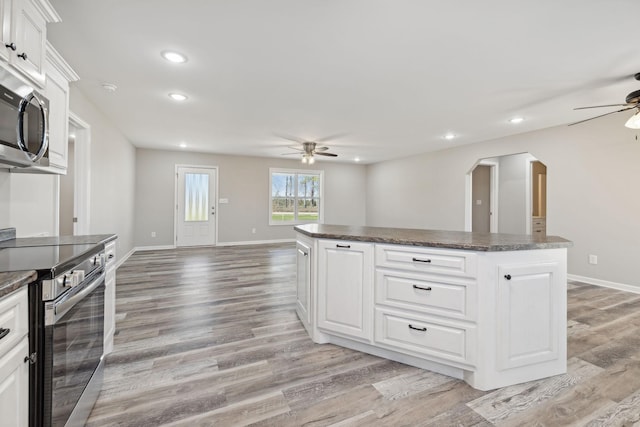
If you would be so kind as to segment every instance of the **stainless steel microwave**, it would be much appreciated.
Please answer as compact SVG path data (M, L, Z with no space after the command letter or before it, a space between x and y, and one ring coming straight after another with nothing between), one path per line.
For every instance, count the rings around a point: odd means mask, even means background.
M0 69L0 167L49 166L48 151L48 117L49 101L42 95L4 69Z

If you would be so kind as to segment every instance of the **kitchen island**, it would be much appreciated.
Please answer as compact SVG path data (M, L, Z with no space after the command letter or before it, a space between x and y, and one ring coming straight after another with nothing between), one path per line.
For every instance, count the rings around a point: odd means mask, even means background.
M566 251L572 242L556 236L540 236L308 224L297 226L297 314L314 342L335 344L427 369L464 380L474 388L487 390L564 373L566 369Z

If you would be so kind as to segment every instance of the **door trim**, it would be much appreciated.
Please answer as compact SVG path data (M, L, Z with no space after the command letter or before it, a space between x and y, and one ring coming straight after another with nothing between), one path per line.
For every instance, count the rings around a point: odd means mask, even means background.
M473 200L472 187L473 189L472 175L476 167L482 165L490 167L490 233L498 233L499 205L499 162L489 159L482 159L475 163L466 175L465 186L465 231L472 232L472 220Z
M74 235L83 235L90 234L90 228L91 162L91 126L70 110L69 115L69 122L77 129L74 147L74 202L74 217L78 219L74 224Z
M213 246L218 246L218 223L219 211L218 207L219 191L219 170L218 166L183 164L175 164L174 171L174 207L173 211L174 217L174 227L173 231L174 241L174 247L179 247L177 242L178 218L177 212L178 206L178 174L179 168L188 168L209 169L214 171L215 175L215 200L213 200L213 204L215 213L215 219L214 217L215 225Z

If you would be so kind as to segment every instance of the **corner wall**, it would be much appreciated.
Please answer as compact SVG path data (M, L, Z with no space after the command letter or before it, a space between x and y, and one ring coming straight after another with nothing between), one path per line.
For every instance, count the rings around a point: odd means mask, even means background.
M367 225L452 230L464 230L465 210L465 176L478 159L525 152L529 152L547 166L547 233L564 237L573 241L575 246L568 251L568 274L629 286L640 292L640 192L640 142L636 138L640 133L623 127L627 116L616 114L576 126L562 126L543 130L372 165L367 167ZM598 255L598 265L588 265L588 254Z

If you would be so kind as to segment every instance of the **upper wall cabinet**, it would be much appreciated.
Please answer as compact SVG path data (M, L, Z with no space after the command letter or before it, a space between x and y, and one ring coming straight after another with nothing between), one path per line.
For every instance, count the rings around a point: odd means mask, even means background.
M46 75L45 95L49 101L49 166L42 171L61 174L66 174L67 166L68 144L69 98L69 82L79 80L78 76L51 45L47 43L45 67Z
M13 69L28 79L40 88L45 88L46 24L52 22L60 22L61 19L47 0L0 0L0 9L2 26L1 33L3 46L0 46L0 58L5 60Z

